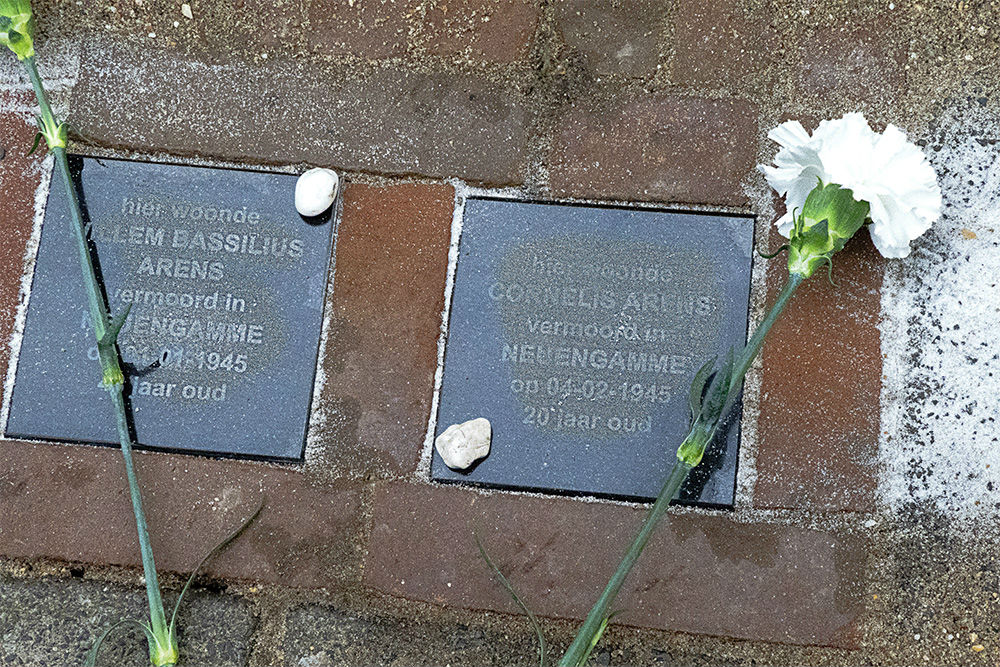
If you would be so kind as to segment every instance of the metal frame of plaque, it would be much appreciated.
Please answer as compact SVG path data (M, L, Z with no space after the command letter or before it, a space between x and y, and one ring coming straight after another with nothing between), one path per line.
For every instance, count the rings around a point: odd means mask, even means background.
M609 206L542 203L471 197L465 204L451 302L435 437L451 425L484 416L493 423L491 454L468 471L449 470L436 451L432 452L431 479L501 488L643 500L655 499L689 424L688 390L695 371L709 358L746 343L754 221L752 216ZM739 408L681 490L680 501L724 508L733 504L739 439Z
M90 230L91 244L112 314L132 306L118 343L128 370L127 390L136 440L141 446L276 460L302 459L314 383L335 225L332 212L325 220L305 220L295 211L293 196L296 175L72 156L71 169ZM109 444L118 443L110 397L98 386L100 372L64 190L53 186L46 207L6 427L7 436Z

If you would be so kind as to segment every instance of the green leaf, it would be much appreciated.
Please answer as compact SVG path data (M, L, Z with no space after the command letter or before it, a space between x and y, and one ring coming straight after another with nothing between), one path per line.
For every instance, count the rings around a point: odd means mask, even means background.
M480 555L498 580L521 610L526 615L534 630L539 646L539 667L544 667L546 654L546 644L540 624L535 615L523 601L512 584L488 556L477 531L473 531L474 536Z
M34 17L33 16L29 0L0 0L0 43L8 47L21 61L33 56Z
M110 319L108 326L100 343L103 345L115 345L118 335L128 316L132 307L130 302L123 312L116 316Z
M38 147L43 136L41 132L37 132L34 139L32 146L30 150L27 154L29 156L35 152Z
M725 362L721 370L715 374L709 386L701 412L701 421L710 426L714 426L720 416L730 392L730 385L735 363L734 351L731 347L727 353Z
M176 637L175 631L176 627L177 614L186 593L192 584L199 571L210 559L216 555L244 532L259 515L263 509L265 503L263 499L260 504L254 512L235 530L206 554L194 569L185 584L176 602L173 610L169 627L169 635L172 639Z
M689 394L689 403L691 414L691 421L694 422L698 417L701 411L702 402L705 386L709 377L710 377L717 360L717 356L713 357L698 370L694 377Z
M619 610L611 613L604 618L600 627L593 637L586 651L577 664L580 667L586 665L594 649L606 630L612 618L623 612Z
M771 259L775 257L784 251L790 248L790 244L784 244L778 248L774 253L766 254L758 250L758 255L762 258L767 259Z
M151 631L147 625L135 619L124 619L109 627L101 634L91 647L85 657L84 663L84 667L95 667L98 654L104 642L113 631L125 625L133 625L140 628L146 635L151 646L155 642Z

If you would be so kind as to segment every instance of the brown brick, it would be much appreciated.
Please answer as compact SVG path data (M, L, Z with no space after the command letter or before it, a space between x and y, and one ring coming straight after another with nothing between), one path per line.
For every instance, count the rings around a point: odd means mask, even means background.
M879 327L880 293L884 264L865 232L834 257L836 287L831 286L821 270L802 286L773 329L762 352L763 361L754 504L760 507L795 509L873 511L875 504L877 453L879 436L882 359ZM769 267L769 291L773 300L788 272L784 261L775 258Z
M424 28L427 34L429 51L437 55L454 57L458 56L476 61L507 63L526 58L529 54L539 17L534 0L436 0L427 11Z
M770 22L770 11L765 8L748 9L741 0L720 0L716 2L683 2L678 4L674 22L674 54L672 62L672 77L675 82L690 85L736 85L774 62L776 49L776 33Z
M462 488L385 482L375 491L373 527L364 570L364 583L388 594L450 606L518 613L511 600L495 582L478 553L472 531L479 531L491 556L537 613L553 617L582 619L611 574L645 514L642 509L610 504L500 494L487 496ZM865 543L859 538L792 526L739 523L721 514L669 516L655 533L614 608L628 610L614 621L634 626L799 644L855 646L864 589Z
M0 148L4 152L0 163L0 190L2 197L0 218L3 232L0 236L0 324L0 376L5 378L10 358L10 349L7 343L14 329L26 249L32 231L35 209L35 195L43 177L41 163L45 153L44 149L28 157L37 130L30 118L34 97L31 93L0 90Z
M799 47L801 60L796 92L800 96L834 97L839 100L855 102L869 100L878 101L893 100L900 95L905 86L905 50L895 47L888 38L895 30L889 21L876 19L869 27L841 26L820 29Z
M116 42L96 42L87 46L81 58L80 77L73 91L71 126L90 142L106 146L270 164L308 163L357 171L451 177L494 184L520 183L526 154L526 111L521 93L471 73L423 73L390 69L325 65L275 58L253 66L235 59L208 68L203 61L172 51L143 48ZM142 93L135 92L134 81L142 81Z
M316 435L327 448L326 456L340 468L358 473L396 474L413 470L419 457L429 417L437 360L437 343L440 330L454 200L453 187L440 185L400 185L387 188L351 185L345 190L344 209L338 232L333 299L333 320L323 365L327 378L320 407L338 416L318 428Z
M420 0L357 0L353 3L346 0L314 0L309 10L310 30L310 39L314 47L326 54L338 56L351 55L366 59L379 59L402 55L406 52L412 17L418 11Z
M566 0L554 4L557 29L568 47L579 57L587 68L597 74L623 74L635 77L647 77L655 74L660 60L660 42L667 5L657 0L630 0L626 2L614 2L610 0Z
M182 23L179 27L183 32L191 28L198 37L194 41L188 33L171 30L165 34L202 50L207 54L222 53L242 49L264 51L297 46L304 32L303 27L304 19L303 4L297 0L233 0L229 2L208 2L192 4L196 13L192 21L179 16L169 17Z
M604 108L580 102L569 110L556 139L551 161L550 188L559 196L690 202L738 206L746 202L740 182L753 169L757 142L756 109L749 103L738 100L719 100L658 95L614 102Z
M211 575L272 582L288 586L337 587L356 568L355 536L360 527L360 488L344 483L317 489L298 470L255 463L168 454L137 453L136 460L158 570L187 572L266 498L266 507L256 522L231 546L206 566ZM138 541L120 453L116 448L0 441L0 535L0 553L8 557L28 559L42 558L139 567Z

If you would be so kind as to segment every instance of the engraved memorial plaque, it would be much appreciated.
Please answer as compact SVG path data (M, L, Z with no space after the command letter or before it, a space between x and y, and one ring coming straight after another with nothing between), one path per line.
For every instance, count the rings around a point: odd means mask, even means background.
M708 359L746 342L753 225L751 217L607 207L543 204L472 198L466 202L451 308L435 436L451 425L481 416L490 420L494 431L490 455L467 472L452 471L434 451L432 478L506 488L586 494L648 500L656 497L689 424L688 391L695 372ZM681 492L683 501L722 506L733 504L739 430L737 409Z
M74 157L71 161L112 315L132 307L118 340L129 378L128 391L137 442L144 446L293 460L302 456L314 379L334 222L306 221L295 212L293 197L296 176L290 175ZM110 397L99 387L100 371L65 194L54 179L44 218L7 424L9 436L118 444Z

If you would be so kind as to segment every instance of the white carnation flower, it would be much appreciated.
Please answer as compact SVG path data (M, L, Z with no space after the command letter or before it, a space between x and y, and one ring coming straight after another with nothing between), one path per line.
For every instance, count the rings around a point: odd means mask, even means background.
M869 202L871 223L869 229L873 242L884 257L906 257L910 251L909 243L925 232L940 215L942 200L935 173L920 148L909 142L900 128L890 125L880 134L873 131L861 113L850 113L838 120L823 120L811 137L798 121L787 121L772 130L767 136L781 146L774 160L775 166L760 165L770 186L785 198L787 211L776 223L781 234L788 237L793 225L792 211L801 211L807 196L817 185L818 180L826 184L832 183L851 190L855 200Z

